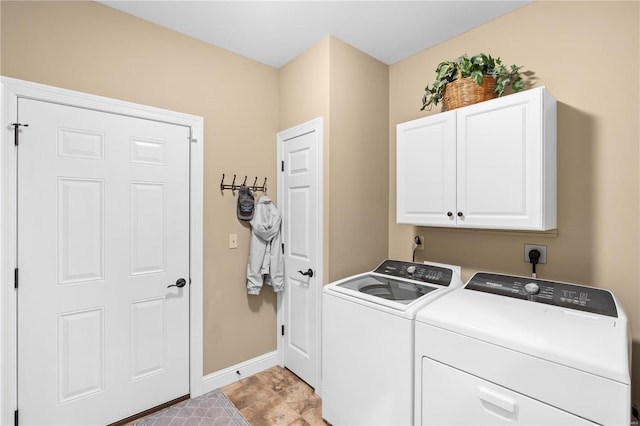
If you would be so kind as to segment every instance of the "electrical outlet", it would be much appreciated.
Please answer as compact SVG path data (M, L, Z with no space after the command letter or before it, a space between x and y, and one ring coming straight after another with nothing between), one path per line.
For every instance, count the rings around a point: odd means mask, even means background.
M424 236L421 236L419 235L414 238L416 239L415 241L417 245L416 250L424 250Z
M234 249L238 247L238 243L237 234L229 234L229 247L230 249Z
M524 261L530 264L529 251L536 249L540 252L540 256L538 264L547 264L547 250L546 252L547 246L545 245L524 244Z

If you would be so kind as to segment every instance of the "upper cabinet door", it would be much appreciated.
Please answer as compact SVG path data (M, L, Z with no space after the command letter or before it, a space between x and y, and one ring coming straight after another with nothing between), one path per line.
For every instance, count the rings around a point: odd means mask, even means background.
M397 222L407 224L441 226L456 226L455 216L456 202L456 111L451 111L397 125Z
M556 228L555 201L555 123L546 123L544 88L539 88L459 109L457 113L457 194L458 226L481 228L532 230ZM554 133L552 140L545 139L545 126L553 125ZM554 180L553 188L544 187L550 177ZM549 150L553 150L553 155L547 155Z

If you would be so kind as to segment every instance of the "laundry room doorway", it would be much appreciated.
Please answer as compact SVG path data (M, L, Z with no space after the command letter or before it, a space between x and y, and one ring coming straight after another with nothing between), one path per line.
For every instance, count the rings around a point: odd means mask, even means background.
M323 118L318 118L278 133L277 140L279 170L278 191L278 207L283 217L282 225L285 272L285 287L278 299L278 320L279 328L278 349L282 364L310 385L319 393L320 378L321 298L323 282L323 264L322 260L323 240L322 222L323 218L322 188L323 140L322 136Z
M197 318L201 320L201 182L201 148L192 148L203 128L200 118L25 82L3 79L4 99L12 102L15 170L15 282L14 294L2 293L3 306L14 300L14 330L9 315L2 317L3 331L14 337L15 359L10 358L11 340L5 341L2 350L3 371L14 365L16 389L12 399L5 389L1 415L4 420L14 404L16 424L110 424L173 400L201 394L202 370L201 327L189 325ZM11 87L31 96L13 96L6 93L7 80ZM199 175L194 179L192 166Z

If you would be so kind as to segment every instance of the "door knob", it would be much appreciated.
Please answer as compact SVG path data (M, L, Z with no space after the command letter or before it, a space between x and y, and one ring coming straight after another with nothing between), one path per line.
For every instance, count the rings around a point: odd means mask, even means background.
M183 278L179 278L176 282L175 284L167 286L167 288L174 287L182 288L183 287L186 285L186 280Z
M310 268L305 272L299 270L298 272L303 275L306 276L313 277L314 273L312 269Z

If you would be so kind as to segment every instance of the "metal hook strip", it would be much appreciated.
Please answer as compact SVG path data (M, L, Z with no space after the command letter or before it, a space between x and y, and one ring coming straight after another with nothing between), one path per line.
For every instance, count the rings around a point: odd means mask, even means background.
M233 180L231 185L223 183L225 179L225 175L223 172L222 179L220 185L221 192L222 191L229 189L235 194L236 190L240 189L241 185L235 185L237 175L234 174ZM267 187L266 185L267 181L267 177L264 178L264 182L262 186L256 186L257 181L258 177L255 177L254 183L249 188L255 192L259 191L265 193L267 192ZM247 177L246 175L242 185L246 185Z

